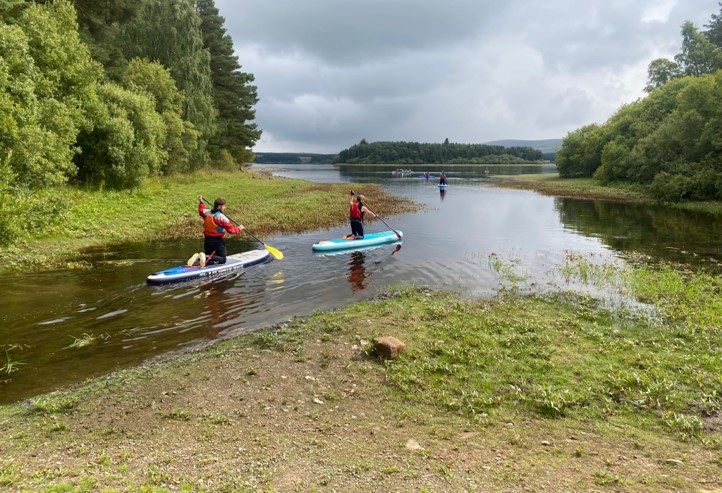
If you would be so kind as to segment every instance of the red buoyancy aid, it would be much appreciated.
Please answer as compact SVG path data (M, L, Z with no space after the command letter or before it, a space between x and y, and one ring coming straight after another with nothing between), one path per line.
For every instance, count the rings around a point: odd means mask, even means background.
M358 203L357 202L350 205L350 219L362 219L362 213Z

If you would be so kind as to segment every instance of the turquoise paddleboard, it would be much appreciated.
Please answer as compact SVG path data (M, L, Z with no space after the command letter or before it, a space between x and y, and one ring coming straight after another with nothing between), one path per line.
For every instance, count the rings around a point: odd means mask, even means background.
M358 239L348 240L342 239L322 240L312 245L313 251L328 251L361 248L370 246L396 242L400 240L399 236L403 238L403 232L396 230L396 232L392 231L386 231L378 233L366 234L363 239Z

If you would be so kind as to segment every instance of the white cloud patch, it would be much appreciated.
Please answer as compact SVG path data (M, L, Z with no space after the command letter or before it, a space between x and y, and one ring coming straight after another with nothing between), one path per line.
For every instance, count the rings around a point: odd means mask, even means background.
M649 6L645 8L640 19L642 23L659 22L664 23L668 21L673 8L677 2L673 0L667 0L654 5Z

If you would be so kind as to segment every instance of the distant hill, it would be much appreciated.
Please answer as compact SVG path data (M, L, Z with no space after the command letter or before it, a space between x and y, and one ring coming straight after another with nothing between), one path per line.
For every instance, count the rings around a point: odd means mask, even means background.
M519 140L513 139L499 140L488 142L485 144L494 145L501 145L507 147L530 147L541 151L544 153L555 153L560 149L563 139L557 139L529 140Z
M273 164L303 164L322 163L326 164L331 163L337 154L298 153L285 153L259 152L255 154L254 163Z

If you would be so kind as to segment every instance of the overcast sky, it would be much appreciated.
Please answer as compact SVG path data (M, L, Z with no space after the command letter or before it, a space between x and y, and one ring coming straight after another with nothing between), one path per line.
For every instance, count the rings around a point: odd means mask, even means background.
M720 8L716 0L243 0L215 0L244 72L254 74L260 100L256 107L256 122L264 132L254 151L335 153L360 141L396 140L435 142L479 143L501 139L536 139L559 138L587 123L602 123L622 105L643 96L648 63L658 57L671 57L681 50L681 26L686 19L694 22L700 30Z

